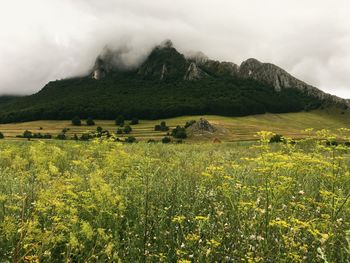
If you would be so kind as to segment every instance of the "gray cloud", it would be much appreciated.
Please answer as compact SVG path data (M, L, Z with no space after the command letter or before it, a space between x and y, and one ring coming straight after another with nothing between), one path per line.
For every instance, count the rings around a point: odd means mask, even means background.
M330 93L350 98L350 23L350 19L347 13L350 8L350 2L343 0L330 1L326 0L249 0L245 1L231 0L210 1L206 0L153 0L149 1L143 0L30 0L3 0L0 14L0 94L28 94L40 90L48 81L68 77L87 74L93 65L96 58L106 45L113 50L128 47L122 55L124 63L137 64L150 51L152 47L166 39L171 39L179 50L183 52L201 51L211 58L239 63L250 57L254 57L262 61L277 64L297 77Z

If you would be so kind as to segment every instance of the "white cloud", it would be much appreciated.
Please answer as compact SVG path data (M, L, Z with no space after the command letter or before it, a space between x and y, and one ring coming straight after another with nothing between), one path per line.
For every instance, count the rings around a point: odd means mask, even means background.
M245 1L231 0L210 1L206 0L130 0L126 1L116 0L0 0L0 93L15 93L28 94L39 90L50 80L86 74L93 64L96 57L105 45L116 47L128 45L132 50L132 60L136 61L143 56L156 44L169 37L181 51L202 51L211 58L239 63L250 57L279 65L297 77L328 92L350 98L350 18L347 12L350 8L350 2L343 0L307 0L249 0Z

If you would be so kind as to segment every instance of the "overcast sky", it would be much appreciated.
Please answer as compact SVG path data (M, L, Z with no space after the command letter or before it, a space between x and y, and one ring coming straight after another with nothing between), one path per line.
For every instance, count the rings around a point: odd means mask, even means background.
M154 45L170 38L181 52L201 51L213 59L231 61L238 64L251 57L279 65L297 77L327 92L350 99L350 1L346 0L213 0L45 0L0 0L0 94L28 94L38 91L49 81L74 76L86 74L92 66L96 57L106 45L114 48L127 47L126 58L133 63L138 63Z

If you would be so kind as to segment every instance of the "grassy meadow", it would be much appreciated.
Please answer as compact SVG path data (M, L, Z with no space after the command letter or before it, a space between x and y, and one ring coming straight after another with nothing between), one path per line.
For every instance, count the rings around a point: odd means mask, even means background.
M224 132L213 136L223 141L240 141L255 140L256 133L263 130L268 130L288 137L297 138L302 138L306 135L301 131L311 127L317 130L325 129L334 130L350 126L350 111L332 110L320 110L308 112L277 114L269 114L255 115L243 117L203 116L186 116L168 119L164 120L171 129L179 125L183 126L188 121L193 120L197 120L201 117L206 119L213 124L223 128ZM114 121L102 120L95 120L96 126L85 126L83 121L83 126L73 126L70 121L56 121L36 121L20 123L0 124L0 131L5 135L6 139L18 139L15 135L21 135L26 130L36 133L49 133L55 137L65 128L70 128L66 133L69 139L75 134L80 135L83 133L96 130L97 125L100 126L114 134L118 128ZM160 123L162 120L140 120L140 124L132 126L133 131L127 135L117 135L120 137L134 136L138 141L145 141L151 139L160 140L165 136L167 132L154 131L154 126ZM188 140L193 141L212 140L213 137L207 138L199 136L199 137L194 136Z
M269 145L270 133L260 132L259 141L253 142L185 144L149 144L142 142L135 144L124 144L101 139L88 142L64 141L0 141L0 262L350 262L350 149L343 144L328 143L338 139L326 131L318 132L316 140L311 136L302 140ZM342 140L349 140L349 130L341 130ZM246 123L256 117L246 117ZM220 121L226 118L216 118Z

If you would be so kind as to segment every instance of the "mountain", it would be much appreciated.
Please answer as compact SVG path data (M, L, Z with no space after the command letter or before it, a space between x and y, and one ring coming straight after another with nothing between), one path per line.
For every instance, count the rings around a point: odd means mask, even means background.
M295 78L282 69L272 64L262 63L254 59L249 59L238 65L228 62L222 62L211 60L201 53L186 57L175 49L170 41L168 41L154 48L146 59L140 66L132 68L126 66L115 51L106 50L98 57L90 74L86 76L49 82L44 88L37 93L32 95L8 100L0 103L0 122L27 121L41 119L70 119L77 115L82 118L91 117L101 119L113 119L119 115L123 115L127 118L137 117L147 119L155 119L182 115L209 114L232 116L242 116L252 114L294 112L332 106L348 108L350 104L348 100L343 99L330 95Z

